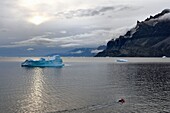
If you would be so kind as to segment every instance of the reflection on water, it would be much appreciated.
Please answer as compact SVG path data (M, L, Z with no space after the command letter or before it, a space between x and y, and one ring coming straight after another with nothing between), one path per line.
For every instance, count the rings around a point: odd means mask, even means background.
M30 70L32 69L33 73L34 74L30 77L32 77L30 81L31 81L30 88L26 98L19 104L21 104L21 108L22 110L20 111L25 112L30 111L30 112L42 110L44 105L43 104L42 91L43 93L44 88L43 86L44 82L43 73L43 69L41 68L34 68L30 68ZM28 67L27 69L29 69Z
M43 84L44 80L43 82L43 75L42 70L41 68L38 68L34 69L34 75L31 77L33 77L32 82L31 89L31 93L29 98L32 103L32 106L31 104L30 109L32 108L33 109L38 109L36 110L42 109L43 105L42 105L43 103L42 98Z
M1 71L0 80L0 112L8 113L19 112L23 113L28 112L32 112L39 113L37 112L76 113L165 113L170 111L170 63L122 63L104 62L106 61L98 62L91 62L94 60L92 58L90 62L84 62L85 57L82 62L72 62L71 58L69 63L68 61L69 66L60 69L56 68L24 68L19 66L20 62L0 62L0 73ZM126 103L122 105L115 102L121 98L125 98Z

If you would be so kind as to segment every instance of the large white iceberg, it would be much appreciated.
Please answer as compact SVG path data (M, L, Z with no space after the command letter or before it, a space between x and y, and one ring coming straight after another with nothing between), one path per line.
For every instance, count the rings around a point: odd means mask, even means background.
M25 60L21 65L21 66L26 67L63 67L64 65L62 60L60 56L58 55L56 55L52 57L48 59L48 60L44 58L40 58L40 60L36 60L30 59Z

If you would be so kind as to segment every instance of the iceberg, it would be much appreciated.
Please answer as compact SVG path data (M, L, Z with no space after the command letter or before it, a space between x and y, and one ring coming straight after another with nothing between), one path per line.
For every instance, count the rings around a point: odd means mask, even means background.
M64 66L63 61L59 55L56 55L49 58L50 59L41 58L38 60L28 59L26 60L22 63L21 64L22 67L63 67Z
M124 59L118 59L115 61L120 62L128 62L128 60Z
M168 58L166 56L162 56L162 58Z

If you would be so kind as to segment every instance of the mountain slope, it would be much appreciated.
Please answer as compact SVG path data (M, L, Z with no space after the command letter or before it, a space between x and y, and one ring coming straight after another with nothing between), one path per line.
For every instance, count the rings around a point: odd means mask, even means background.
M92 57L96 55L97 53L102 51L107 47L103 45L101 46L100 46L97 48L77 48L69 51L57 53L51 54L46 55L49 56L58 55L68 57Z
M137 21L137 24L135 28L133 28L129 31L123 36L118 37L120 38L110 40L107 44L107 48L103 51L97 54L96 56L99 57L103 57L107 56L114 57L155 57L166 56L170 56L170 9L165 9L160 13L154 16L151 16L145 20L141 22Z

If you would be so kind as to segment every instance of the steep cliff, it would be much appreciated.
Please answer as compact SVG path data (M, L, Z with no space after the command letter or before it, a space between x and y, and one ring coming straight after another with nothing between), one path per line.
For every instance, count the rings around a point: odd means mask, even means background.
M107 48L103 51L97 54L96 57L104 57L108 56L113 57L155 57L166 56L170 56L170 9L165 9L160 13L154 16L151 16L145 20L141 22L137 21L137 25L126 33L124 36L120 36L119 38L110 40L107 44Z

